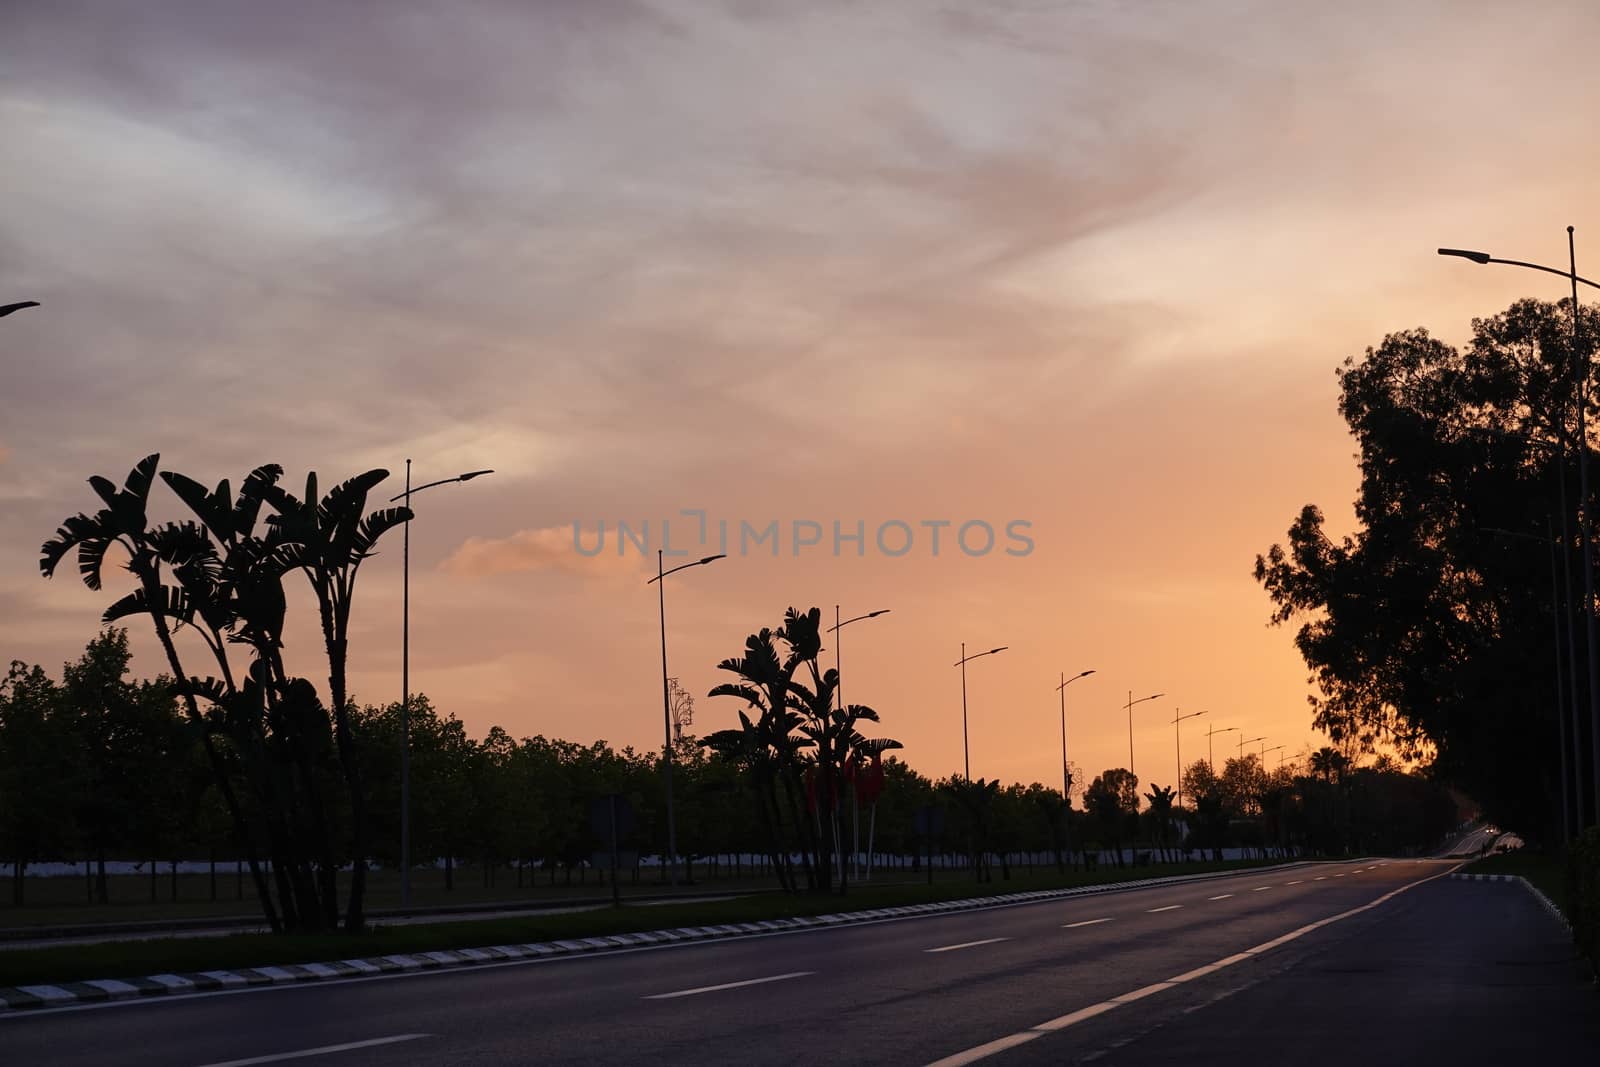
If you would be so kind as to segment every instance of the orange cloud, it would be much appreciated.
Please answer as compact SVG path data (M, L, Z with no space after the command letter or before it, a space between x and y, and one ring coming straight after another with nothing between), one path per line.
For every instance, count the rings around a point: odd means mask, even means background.
M585 543L585 552L580 552L571 526L519 530L505 538L496 539L471 537L441 564L439 569L459 575L486 576L528 571L557 571L588 578L612 579L633 576L640 568L640 556L620 555L614 551L596 551L592 544Z

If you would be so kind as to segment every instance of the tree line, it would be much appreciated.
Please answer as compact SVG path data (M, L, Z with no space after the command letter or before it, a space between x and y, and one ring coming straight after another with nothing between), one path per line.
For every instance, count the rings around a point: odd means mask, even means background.
M347 692L349 628L358 571L384 534L411 517L407 508L366 509L368 496L388 475L372 469L322 491L312 472L300 497L283 488L280 466L258 466L234 490L226 479L212 488L175 471L158 475L192 518L157 524L148 516L160 456L138 462L120 486L98 475L88 480L103 507L68 517L41 550L41 573L50 578L72 554L84 584L100 591L105 566L120 561L136 585L104 610L102 624L143 617L155 633L170 673L153 681L129 681L126 633L108 629L54 682L39 668L14 663L0 689L0 853L12 863L18 900L26 863L75 855L95 863L100 897L107 857L230 851L248 869L266 920L274 930L364 929L367 864L393 865L398 832L398 706L362 707ZM709 695L738 701L737 726L673 744L683 854L757 854L785 890L844 892L865 816L867 840L887 854L915 857L941 842L958 847L980 879L1018 852L1053 852L1062 868L1143 842L1166 854L1229 842L1267 848L1344 848L1361 839L1355 802L1317 801L1318 782L1289 775L1267 805L1267 784L1251 781L1248 759L1225 769L1213 786L1190 784L1196 811L1179 814L1170 787L1153 787L1141 814L1137 779L1124 769L1109 769L1085 790L1083 811L1046 786L926 778L893 756L899 742L861 732L880 718L871 706L842 704L836 672L821 665L821 612L789 608L779 627L758 630L719 668L733 677ZM658 754L492 731L479 741L420 697L413 702L417 855L443 858L448 882L456 859L471 858L491 880L505 869L581 870L596 846L586 806L597 797L620 793L637 813L626 846L661 853L665 777ZM287 669L286 644L293 631L285 582L304 579L314 597L317 646L327 667L325 689ZM1387 773L1374 789L1392 793L1406 776Z
M728 751L725 737L696 738L685 729L674 744L677 837L689 876L704 878L709 866L773 876L785 888L839 890L840 854L875 852L875 865L921 869L929 854L954 855L979 878L1006 877L1021 857L1045 857L1059 868L1218 856L1227 847L1268 855L1390 852L1433 842L1458 821L1449 795L1439 784L1382 762L1359 769L1330 747L1314 754L1304 773L1291 766L1267 773L1254 753L1230 759L1214 771L1203 759L1185 768L1183 790L1198 802L1178 809L1172 787L1152 786L1140 796L1138 779L1120 767L1100 773L1066 805L1059 788L925 776L883 749L877 776L843 770L835 804L823 808L802 756L793 780L795 804L773 800L783 783L752 769L750 749ZM55 679L39 667L14 662L0 687L0 857L12 868L12 903L21 905L26 865L47 860L85 862L90 895L105 900L107 860L148 861L154 896L157 867L184 859L243 860L236 829L211 777L203 747L170 678L132 680L126 630L107 628ZM517 738L498 726L475 740L461 722L418 695L410 707L413 855L443 866L446 888L454 885L457 863L470 863L486 885L506 878L508 889L579 880L607 843L592 826L589 807L595 798L619 793L636 816L620 842L635 866L666 851L662 753L536 736ZM363 757L370 862L391 870L399 861L399 702L351 707L351 729ZM329 860L340 871L352 865L349 804L325 808L336 846ZM917 812L940 811L937 833L918 833ZM336 760L324 751L322 774L335 778ZM643 876L666 879L659 859Z

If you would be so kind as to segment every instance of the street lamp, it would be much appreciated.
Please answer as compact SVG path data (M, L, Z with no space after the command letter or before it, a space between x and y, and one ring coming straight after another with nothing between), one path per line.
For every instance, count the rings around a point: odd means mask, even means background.
M961 657L955 665L961 668L962 690L964 769L964 778L970 782L970 755L968 743L968 729L966 667L967 662L1004 651L1010 646L1002 646L968 656L965 652L965 643L961 642Z
M1215 775L1214 762L1214 751L1212 738L1215 734L1229 732L1238 732L1239 728L1236 727L1220 728L1208 728L1207 732L1208 744L1208 766L1214 778Z
M1177 770L1178 774L1177 791L1177 807L1181 809L1182 789L1181 737L1178 724L1187 719L1205 715L1208 711L1193 712L1188 715L1177 714L1181 709L1175 708L1175 717L1173 721L1175 729L1175 745L1177 752Z
M838 632L845 626L855 622L874 618L889 613L890 609L882 609L839 622L840 606L836 604L836 624L826 632L835 634L836 671L836 689L839 711L843 713L845 706L842 696L842 640ZM856 795L852 789L852 844L851 871L859 876L856 858L859 853L859 816Z
M1128 694L1128 700L1125 706L1128 718L1129 734L1129 747L1130 755L1128 771L1131 775L1134 771L1132 707L1137 704L1157 699L1165 695L1160 693L1134 700L1131 689ZM1137 791L1135 787L1135 807L1137 807Z
M35 301L23 301L0 306L0 317L4 317L17 311L32 307L40 306L39 302Z
M1241 739L1239 742L1239 759L1242 760L1242 751L1245 744L1253 743L1256 741L1265 741L1265 735L1257 737L1248 739Z
M1530 262L1497 258L1486 252L1439 247L1437 254L1467 259L1478 264L1502 264L1564 276L1570 281L1572 304L1572 328L1580 487L1579 496L1579 530L1584 569L1584 595L1582 605L1585 620L1589 703L1590 708L1594 798L1596 821L1600 824L1600 643L1594 610L1595 588L1594 564L1590 530L1589 447L1586 428L1586 402L1590 372L1590 357L1581 344L1581 322L1577 288L1580 283L1599 290L1600 284L1576 274L1574 229L1568 225L1569 267L1566 271ZM1582 807L1580 802L1578 824L1582 825Z
M400 827L401 831L400 860L401 881L400 892L402 910L410 906L409 752L409 529L412 517L408 514L403 526L403 609L402 676L403 698L400 713L401 776ZM475 470L415 487L411 485L411 461L410 457L406 461L405 490L391 499L390 503L402 501L409 513L411 495L441 485L472 480L480 476L493 473L493 469Z
M1070 815L1069 817L1071 779L1067 758L1065 715L1065 688L1073 682L1096 672L1093 668L1082 672L1069 679L1061 672L1061 682L1056 688L1060 696L1061 731L1063 786L1063 841L1068 859L1072 860L1070 837Z
M658 583L658 598L660 621L664 722L664 773L668 830L668 856L670 884L677 886L677 861L672 779L673 751L670 692L669 687L664 606L664 577L688 568L705 565L725 557L725 554L717 554L684 564L669 570L664 570L664 550L658 548L658 575L648 580L646 584Z
M1063 798L1070 803L1070 774L1068 770L1066 739L1065 714L1065 688L1073 682L1097 672L1091 669L1083 671L1071 678L1067 678L1063 671L1061 675L1061 682L1056 688L1060 695L1061 741L1063 782Z
M1265 754L1270 751L1275 751L1279 752L1280 758L1280 769L1283 762L1283 752L1286 746L1281 745L1270 748L1263 747L1263 771L1265 771L1264 760L1265 762Z

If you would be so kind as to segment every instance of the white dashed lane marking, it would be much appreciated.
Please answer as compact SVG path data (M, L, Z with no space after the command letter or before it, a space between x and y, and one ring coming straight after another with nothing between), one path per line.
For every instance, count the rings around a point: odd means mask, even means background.
M996 937L923 950L927 953L939 953L1001 942L1011 940L1006 937Z
M815 972L791 972L783 974L747 980L694 988L646 996L642 999L655 1000L672 999L713 992L769 983L806 976Z

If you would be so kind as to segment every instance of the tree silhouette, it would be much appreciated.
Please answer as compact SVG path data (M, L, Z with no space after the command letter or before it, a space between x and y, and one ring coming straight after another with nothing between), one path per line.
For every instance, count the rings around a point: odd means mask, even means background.
M1499 820L1534 832L1559 825L1557 693L1548 669L1551 620L1567 610L1552 602L1548 548L1490 533L1563 529L1562 508L1592 515L1595 501L1578 500L1574 469L1580 441L1573 398L1580 353L1573 351L1573 304L1522 300L1498 315L1473 321L1471 340L1462 349L1447 345L1420 329L1396 332L1339 370L1341 412L1359 444L1362 481L1355 508L1360 527L1352 537L1330 538L1320 509L1308 504L1290 528L1286 545L1275 545L1256 560L1255 575L1273 602L1273 621L1298 623L1295 640L1316 681L1315 723L1336 745L1366 752L1383 743L1407 759L1433 752L1435 772L1468 792ZM1577 332L1589 342L1600 334L1600 311L1585 308ZM1577 744L1574 759L1592 782L1592 750Z
M99 589L106 553L115 545L125 552L138 587L105 610L107 623L134 615L148 615L174 675L186 711L246 853L264 912L273 929L313 929L338 923L337 859L332 841L336 812L326 800L329 754L336 749L350 825L348 853L354 868L345 926L355 931L364 927L365 800L345 690L349 611L357 568L382 534L410 515L405 509L386 509L363 517L366 492L385 475L375 470L343 484L312 505L300 502L277 486L282 468L267 465L250 473L235 498L226 480L210 491L194 480L168 471L162 478L200 520L149 527L146 510L160 456L151 455L134 468L120 491L104 477L89 480L106 507L94 515L72 515L42 548L41 572L49 578L69 551L76 549L80 574L90 589ZM333 703L331 717L310 683L286 675L282 655L286 602L281 582L295 568L307 574L317 595ZM217 665L218 675L201 680L185 673L173 635L184 628L198 634ZM227 648L244 644L254 657L243 675L232 669ZM276 508L263 535L254 531L263 503ZM263 840L270 856L275 898L259 860ZM315 500L315 474L307 479L308 499ZM242 799L235 781L245 783L251 802Z

